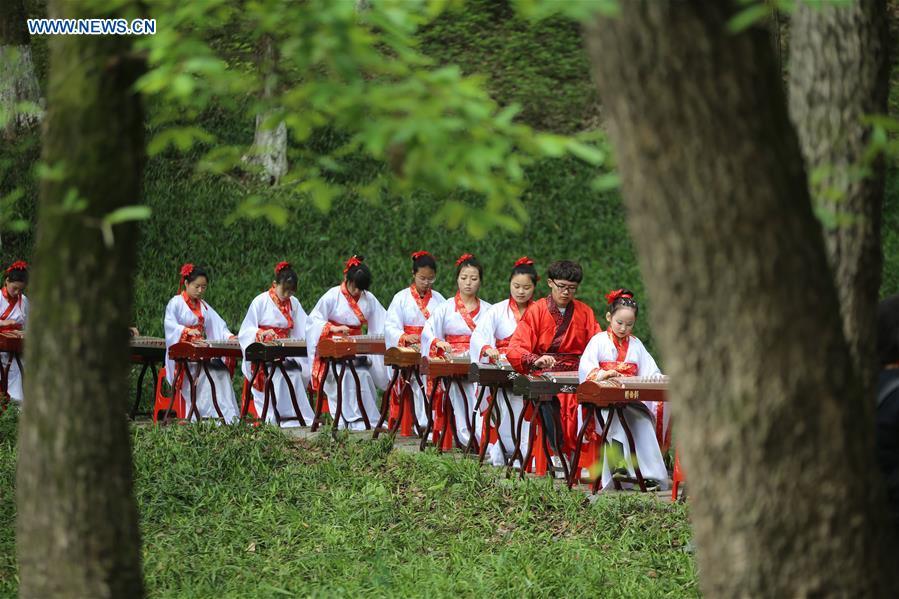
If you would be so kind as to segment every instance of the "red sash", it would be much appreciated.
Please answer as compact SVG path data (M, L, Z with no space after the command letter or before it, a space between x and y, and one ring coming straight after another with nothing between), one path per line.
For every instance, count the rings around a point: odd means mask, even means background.
M473 312L469 312L462 301L461 292L457 292L455 299L455 308L471 331L475 331L476 325L474 318L478 313L480 309L480 302L478 302L478 307Z
M429 289L425 296L421 298L413 282L410 288L411 295L425 319L427 320L430 316L428 305L432 296L431 290Z
M340 290L352 311L360 322L359 329L360 327L360 333L351 333L354 334L362 334L361 330L367 327L367 320L364 314L358 305L357 300L348 291L345 282L341 284Z
M197 324L184 327L181 338L182 342L190 341L192 336L187 335L188 331L193 330L198 331L200 339L205 339L205 317L202 311L202 300L193 300L187 295L186 291L182 291L181 296L188 307L197 319Z
M445 341L450 344L454 353L460 353L468 351L470 346L470 335L446 335Z
M0 320L4 320L8 319L15 307L21 303L22 299L21 295L18 296L14 302L10 300L6 287L2 287L2 296L9 303L6 309L0 317ZM18 330L22 328L21 324L16 323L11 325L7 325L0 327L0 331Z
M405 335L418 335L420 336L423 331L424 327L416 325L406 325L403 327L404 335L400 337L398 345L400 347L407 347L408 345L407 341L404 338Z
M269 295L275 305L287 321L287 325L286 329L288 332L293 329L294 324L292 312L292 303L289 297L284 300L280 300L273 286L269 291Z

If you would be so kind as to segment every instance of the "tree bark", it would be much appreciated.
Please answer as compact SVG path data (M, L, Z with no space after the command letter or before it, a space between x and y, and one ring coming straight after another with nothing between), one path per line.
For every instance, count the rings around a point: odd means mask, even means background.
M131 88L143 65L130 56L130 38L121 36L55 36L50 42L49 107L43 141L43 161L52 168L63 165L63 176L42 181L31 287L33 308L28 328L25 361L25 398L20 426L17 479L17 545L21 597L140 597L143 593L137 513L133 496L130 442L123 401L128 395L128 327L131 318L133 272L136 262L136 225L116 225L113 246L105 245L99 227L100 220L116 208L139 201L144 157L143 121L140 101ZM84 3L50 0L50 17L84 18ZM85 202L80 208L71 201L71 189Z
M260 177L270 185L275 185L288 171L287 152L287 129L284 121L279 121L273 128L269 122L276 111L271 110L263 110L256 118L254 142L249 152L244 158L245 162L259 166L261 170ZM263 86L261 97L265 103L274 96L276 86L275 67L277 60L276 52L270 36L260 38L258 64L263 77Z
M883 486L874 468L872 399L865 397L843 332L837 295L827 263L823 235L813 213L799 143L791 124L768 30L756 26L735 35L725 27L736 7L728 2L633 0L619 3L621 17L597 19L585 32L588 50L617 156L630 229L636 245L642 274L653 305L669 308L652 312L653 331L672 382L671 398L676 420L676 441L688 473L701 588L708 597L896 596Z
M4 125L4 139L11 140L19 133L39 123L41 115L26 111L20 111L17 106L20 102L32 102L38 106L42 105L39 86L33 64L29 37L26 25L26 15L23 0L5 0L0 5L0 111L6 114L8 119Z
M886 114L889 83L888 14L885 0L857 0L846 6L825 4L813 7L800 3L793 20L789 84L790 108L809 173L819 172L822 180L811 187L816 207L824 212L826 248L842 307L844 332L866 387L873 390L878 370L876 351L876 311L882 270L881 219L885 182L884 160L878 159L865 165L865 153L869 146L871 127L862 121L867 115ZM870 170L867 174L859 173L864 166Z

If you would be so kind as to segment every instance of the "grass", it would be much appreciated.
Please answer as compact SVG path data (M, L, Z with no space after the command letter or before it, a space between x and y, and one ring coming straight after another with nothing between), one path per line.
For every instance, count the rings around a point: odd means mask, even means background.
M691 536L685 507L635 495L609 495L590 505L582 493L559 489L543 479L506 482L493 468L479 468L476 462L431 453L411 454L390 450L389 442L332 441L326 433L306 442L292 441L271 427L197 425L134 429L133 438L136 495L140 512L146 586L150 597L407 596L446 596L547 597L596 595L612 597L689 596L698 594L692 556L683 550ZM15 596L17 584L13 553L12 506L16 410L0 417L0 597Z

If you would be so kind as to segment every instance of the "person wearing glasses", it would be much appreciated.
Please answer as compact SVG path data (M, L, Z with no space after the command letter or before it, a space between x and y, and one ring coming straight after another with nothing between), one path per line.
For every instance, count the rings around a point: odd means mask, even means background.
M432 287L436 279L437 266L434 257L426 251L417 251L412 254L412 281L410 286L396 293L388 307L385 328L385 344L387 348L406 347L420 350L421 336L425 324L433 311L447 300ZM406 388L408 393L410 387L414 400L416 420L422 431L427 425L426 403L421 390L416 383ZM398 384L391 394L390 410L391 420L397 417L399 412L400 399L397 394Z
M512 336L507 352L507 357L512 367L521 374L532 374L550 371L577 371L581 355L592 337L602 330L590 306L574 298L584 274L580 265L573 261L561 260L550 264L547 275L550 294L536 301L525 313ZM554 467L561 468L560 455L572 453L576 441L578 405L575 394L560 394L548 402L541 403L541 416L552 451L555 455L551 456ZM557 422L561 424L561 431L556 426Z

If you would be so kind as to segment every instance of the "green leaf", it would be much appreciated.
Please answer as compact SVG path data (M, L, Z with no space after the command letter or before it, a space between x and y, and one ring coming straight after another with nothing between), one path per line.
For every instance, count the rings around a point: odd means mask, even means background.
M119 208L109 213L103 218L103 222L111 226L121 223L142 220L146 220L150 218L152 211L150 207L145 205L132 205Z
M763 0L759 0L758 3L751 5L735 14L728 22L727 26L730 32L735 33L739 33L752 26L768 18L773 8Z

